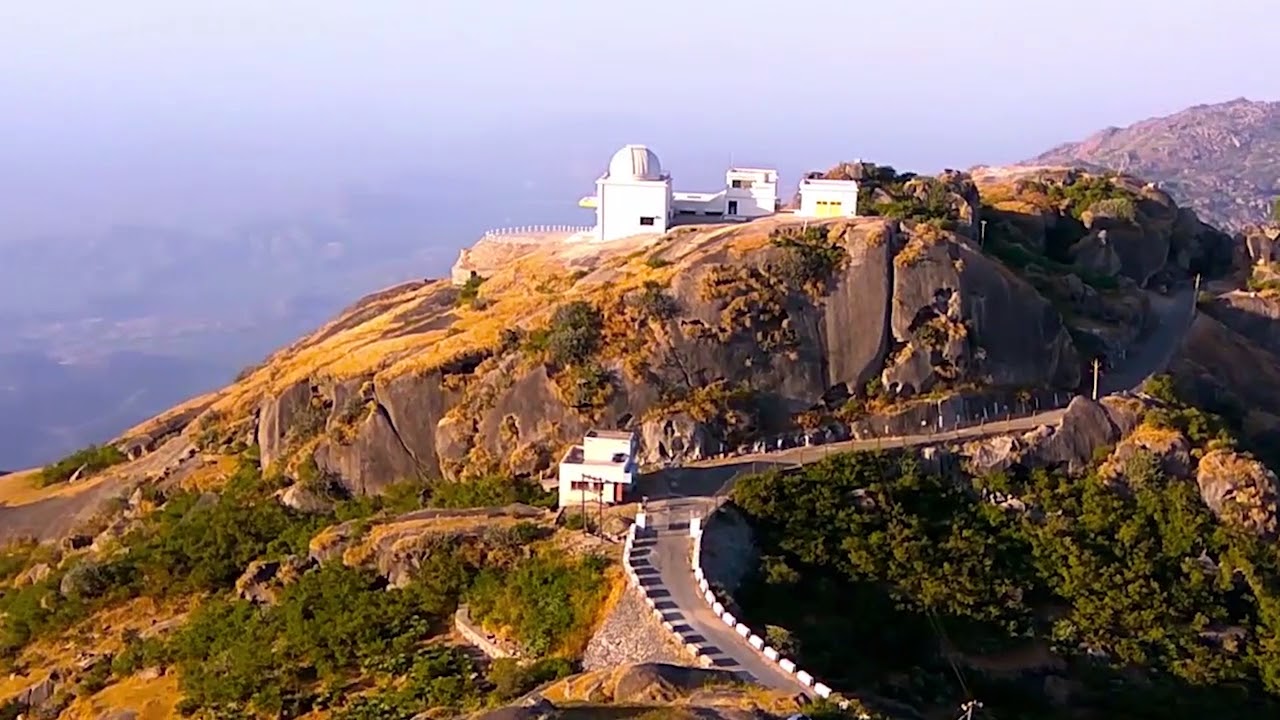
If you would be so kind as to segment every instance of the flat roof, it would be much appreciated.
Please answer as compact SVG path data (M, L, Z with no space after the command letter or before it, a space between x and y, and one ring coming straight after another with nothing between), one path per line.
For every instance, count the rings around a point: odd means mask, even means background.
M592 429L587 431L586 437L592 437L608 439L629 440L633 438L634 434L630 431L616 430L610 430Z
M589 461L585 459L583 446L576 445L569 448L561 460L561 464L588 467L614 468L626 465L629 455L625 453L615 453L612 457L620 459L604 461L596 459Z

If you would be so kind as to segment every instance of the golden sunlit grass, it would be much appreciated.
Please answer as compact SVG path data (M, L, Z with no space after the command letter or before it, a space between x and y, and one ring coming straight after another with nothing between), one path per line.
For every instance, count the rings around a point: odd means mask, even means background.
M215 461L201 466L182 480L182 489L197 492L207 492L219 490L232 475L236 472L240 465L240 459L234 456L225 455L217 457Z
M114 654L123 650L123 636L127 631L144 632L155 624L180 618L195 606L194 598L180 598L162 601L145 597L135 599L97 613L57 637L43 637L22 650L20 661L30 669L26 675L0 676L0 698L12 696L48 677L54 669L69 667L85 654ZM96 719L107 708L136 710L141 718L161 718L176 717L172 712L178 697L175 675L164 678L146 680L130 678L107 688L90 698L81 698L59 717Z
M725 251L730 259L749 258L767 247L771 230L807 222L786 214L750 223L678 227L662 238L642 237L607 243L560 243L507 247L492 243L474 248L471 255L490 265L476 304L454 304L456 292L449 280L404 285L353 307L311 335L279 351L261 367L219 393L194 399L135 429L134 433L152 432L178 413L207 406L229 420L247 417L263 399L304 380L338 380L373 375L380 384L406 374L427 374L500 347L504 330L542 327L559 304L580 298L605 306L651 282L664 286L712 254ZM836 219L810 222L841 228L848 225L867 226L867 241L887 236L884 220L869 218L853 220ZM663 262L650 261L656 254Z
M111 477L111 473L103 473L75 483L57 483L43 488L37 487L35 482L40 470L29 470L0 477L0 505L15 506L25 505L56 497L71 497L91 489L106 481Z
M110 711L134 711L136 720L164 720L180 717L176 707L181 698L176 672L161 677L145 679L135 675L108 686L92 696L76 698L58 717L70 720L97 720Z

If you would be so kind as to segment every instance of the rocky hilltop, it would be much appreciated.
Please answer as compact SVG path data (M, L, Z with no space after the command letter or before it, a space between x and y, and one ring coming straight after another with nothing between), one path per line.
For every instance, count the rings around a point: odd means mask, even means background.
M1280 368L1273 337L1277 308L1267 232L1245 243L1209 226L1155 185L1131 176L1061 167L988 168L927 178L858 162L825 173L861 179L865 217L814 221L783 214L746 223L678 227L664 235L597 244L547 236L535 242L488 237L463 253L448 280L415 280L370 295L222 389L173 408L103 447L91 447L42 469L0 477L0 711L99 719L117 711L214 717L247 706L260 716L325 718L444 717L484 710L492 717L785 717L797 704L709 673L630 663L671 662L676 658L609 645L612 627L661 626L626 589L614 560L633 506L598 515L600 538L582 534L539 487L564 451L592 426L637 430L646 464L683 463L748 445L774 432L835 438L914 433L945 404L1029 403L1089 388L1088 366L1105 361L1104 392L1136 386L1155 369L1169 367L1176 391L1074 401L1061 412L1035 415L1017 432L920 452L924 465L963 465L965 477L1032 468L1078 473L1099 463L1123 476L1136 456L1154 455L1167 476L1198 485L1199 499L1222 524L1267 542L1280 535L1275 477L1262 462L1280 427ZM1184 398L1224 416L1252 454L1216 436ZM1192 277L1202 278L1201 310L1189 327ZM521 656L474 654L487 645ZM1032 506L1035 494L1004 500ZM893 687L873 696L897 700Z
M918 177L868 165L844 165L831 172L864 176L866 218L805 221L785 214L744 224L678 227L664 236L603 244L562 242L514 243L488 238L465 253L453 276L472 279L412 281L363 298L310 336L278 352L225 389L190 402L131 431L117 444L143 459L167 443L185 442L207 455L257 445L265 469L288 478L327 477L357 494L375 494L404 478L456 478L494 473L534 477L550 472L563 450L591 426L639 430L646 463L716 454L761 434L794 428L832 428L958 394L1004 397L1043 389L1074 390L1093 356L1121 356L1156 322L1147 289L1165 287L1194 273L1223 273L1236 259L1231 238L1202 223L1166 193L1138 179L1063 169L984 169L979 173Z
M1079 142L1064 143L1026 162L1030 165L1066 165L1113 169L1156 181L1175 198L1197 212L1205 220L1232 232L1268 219L1274 201L1280 194L1280 102L1258 102L1240 98L1229 102L1195 106L1171 115L1148 119L1125 128L1107 128Z

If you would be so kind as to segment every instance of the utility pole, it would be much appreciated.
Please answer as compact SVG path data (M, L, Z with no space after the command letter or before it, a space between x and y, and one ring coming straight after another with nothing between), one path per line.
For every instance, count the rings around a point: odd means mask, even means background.
M975 699L971 699L962 704L960 708L962 713L961 718L964 720L972 720L974 711L979 708L983 707L982 703Z
M1092 398L1095 402L1098 400L1100 363L1100 359L1096 358L1092 361L1093 375Z
M987 220L980 220L980 247L985 247L985 231L987 224Z

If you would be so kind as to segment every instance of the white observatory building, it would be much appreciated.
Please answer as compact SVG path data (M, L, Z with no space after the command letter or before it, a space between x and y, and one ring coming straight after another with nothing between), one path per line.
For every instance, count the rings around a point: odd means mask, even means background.
M673 192L671 177L663 168L657 155L645 145L629 144L617 151L610 160L607 171L596 182L596 194L580 199L579 206L596 210L595 240L605 242L637 235L667 232L673 225L700 222L742 221L773 214L779 210L776 170L764 168L731 168L726 172L724 187L714 192Z
M655 153L643 145L626 145L614 154L605 173L597 180L595 200L597 234L601 242L646 233L666 233L672 221L673 194L670 176L663 171L660 161Z

